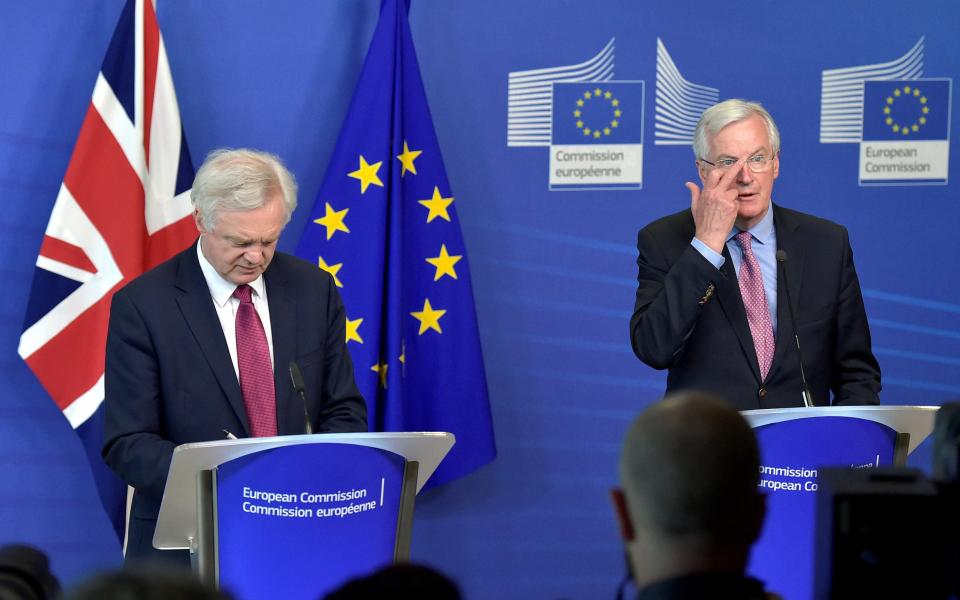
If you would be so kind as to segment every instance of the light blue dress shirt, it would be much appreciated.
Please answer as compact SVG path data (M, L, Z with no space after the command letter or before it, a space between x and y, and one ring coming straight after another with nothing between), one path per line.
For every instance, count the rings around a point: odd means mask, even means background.
M776 251L776 234L773 221L773 211L769 207L767 212L760 222L750 229L752 250L759 264L764 284L764 289L775 337L777 330L777 274ZM733 263L735 270L738 275L743 261L742 250L739 243L734 239L735 235L741 231L738 227L734 226L727 238L726 245ZM725 257L710 248L700 240L694 237L690 244L696 249L719 270L725 262Z

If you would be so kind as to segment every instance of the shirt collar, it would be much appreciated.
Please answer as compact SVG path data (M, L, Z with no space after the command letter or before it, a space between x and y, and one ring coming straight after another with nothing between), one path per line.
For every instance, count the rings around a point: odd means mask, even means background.
M200 266L212 297L214 301L218 306L223 307L229 301L235 290L238 286L222 277L215 269L203 254L198 239L197 246L197 253ZM262 275L249 284L253 289L254 296L264 297L264 281Z
M773 207L771 202L767 211L763 218L754 227L749 230L753 239L757 240L760 244L767 244L772 242L775 238L775 234L773 218ZM737 226L734 226L727 238L727 242L733 239L735 235L741 231Z

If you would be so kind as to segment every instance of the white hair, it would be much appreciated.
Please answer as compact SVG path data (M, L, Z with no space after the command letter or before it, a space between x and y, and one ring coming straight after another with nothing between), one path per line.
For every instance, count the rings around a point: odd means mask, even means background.
M278 190L282 194L285 210L284 224L288 223L297 204L297 185L294 177L285 167L279 157L269 153L248 149L217 149L209 154L196 174L191 192L191 199L199 214L202 227L208 231L214 229L219 214L224 211L246 211L264 206Z
M772 117L760 103L737 99L730 99L714 105L704 111L696 127L694 135L693 148L696 158L701 159L707 158L710 152L710 141L724 128L733 123L742 121L755 115L761 116L766 125L772 154L776 155L780 149L780 137L778 129Z

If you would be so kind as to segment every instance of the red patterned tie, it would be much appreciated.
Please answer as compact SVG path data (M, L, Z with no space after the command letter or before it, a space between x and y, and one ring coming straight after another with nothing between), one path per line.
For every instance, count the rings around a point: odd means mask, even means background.
M745 230L735 236L743 251L743 259L738 277L740 289L756 351L761 374L761 380L765 380L771 364L775 348L772 324L763 285L763 279L759 264L752 251L751 240L751 234Z
M245 284L237 287L232 296L240 301L235 320L237 353L240 385L253 437L277 436L277 426L274 378L269 351L269 347L261 320L252 302L252 288Z

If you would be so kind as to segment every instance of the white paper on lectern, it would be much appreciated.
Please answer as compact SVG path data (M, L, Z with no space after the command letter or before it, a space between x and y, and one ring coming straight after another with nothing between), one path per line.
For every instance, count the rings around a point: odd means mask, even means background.
M908 454L912 453L919 444L925 440L933 430L936 412L941 407L935 406L830 406L828 407L802 407L748 410L740 412L754 428L764 425L803 418L824 417L849 417L870 420L887 426L900 433L910 433Z
M354 444L385 450L401 455L407 460L419 462L416 492L420 490L455 443L455 435L445 432L388 432L384 433L338 433L221 440L180 445L175 448L165 490L179 490L177 494L164 494L153 540L154 547L161 549L189 549L189 540L197 536L197 487L196 475L200 470L211 469L225 462L256 452L278 447L302 444Z

